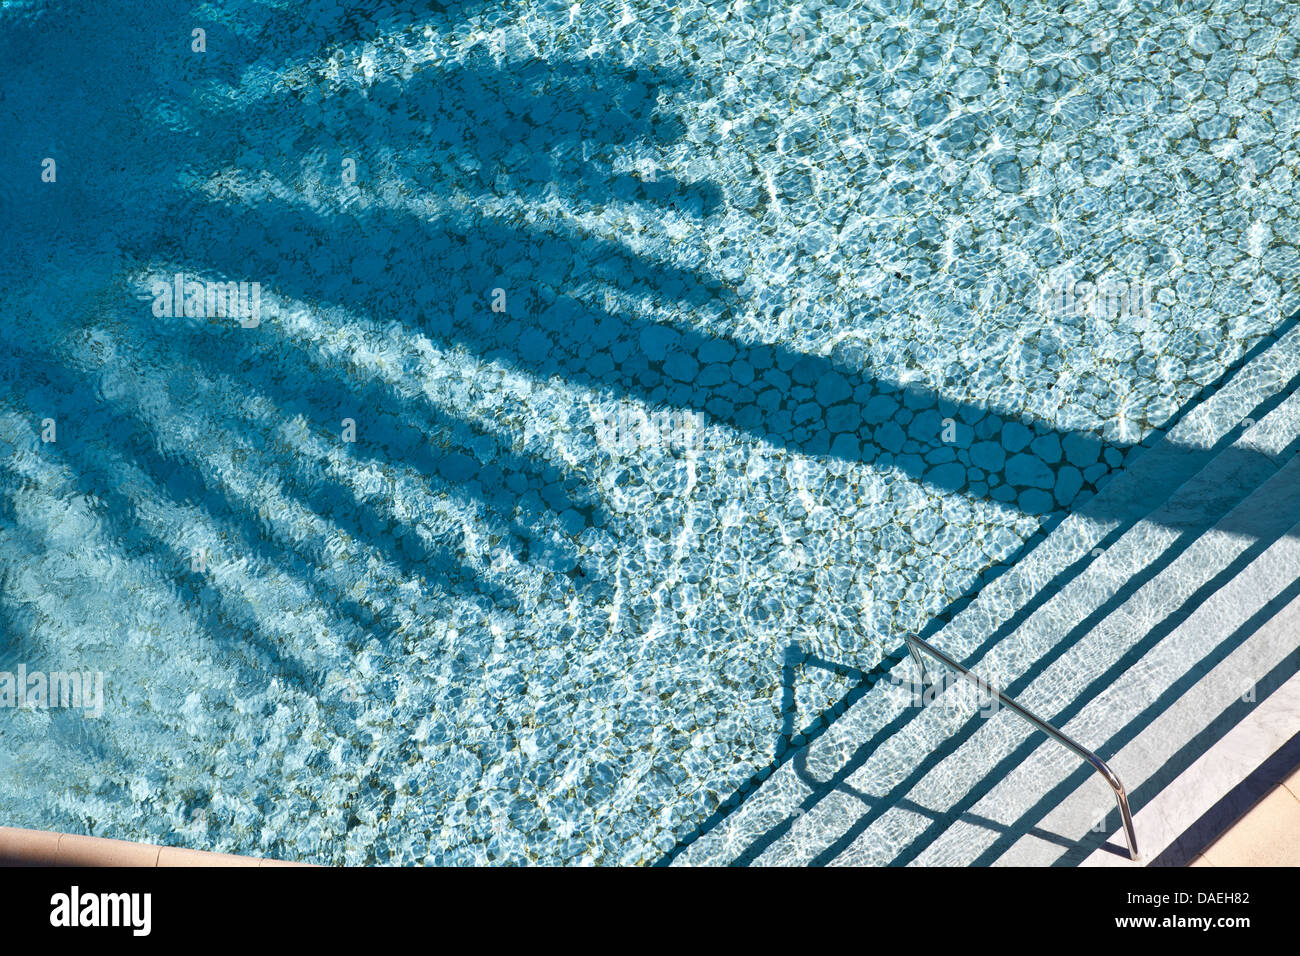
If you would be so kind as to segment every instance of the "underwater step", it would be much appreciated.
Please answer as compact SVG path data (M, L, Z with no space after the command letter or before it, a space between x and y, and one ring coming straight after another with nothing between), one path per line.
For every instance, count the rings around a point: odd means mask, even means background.
M1100 728L1113 725L1107 744L1137 804L1136 823L1145 861L1153 861L1214 802L1249 774L1260 761L1242 760L1249 740L1264 736L1288 738L1300 730L1296 713L1262 709L1300 670L1296 639L1300 613L1300 528L1298 524L1212 597L1079 716L1078 724ZM954 825L918 862L946 862L951 859L1002 864L1081 863L1085 857L1111 856L1123 845L1111 836L1112 847L1098 849L1096 833L1112 833L1115 821L1087 786L1045 776L1041 750L1016 773L1035 790L1054 794L1049 813L1040 808L1020 826L1033 825L1032 831L1020 834L1013 845ZM1194 787L1165 794L1176 780L1224 744L1237 747ZM1002 783L971 811L1003 820L1014 799ZM1252 733L1245 727L1259 712L1265 723ZM962 849L954 859L952 849L960 844Z
M1102 489L1098 497L1065 520L1011 569L986 587L929 640L989 679L1007 684L1108 603L1125 598L1193 544L1199 534L1226 516L1233 521L1234 505L1255 489L1264 487L1300 439L1300 406L1295 379L1300 363L1300 330L1292 327L1192 410ZM944 715L919 714L904 689L912 679L910 662L901 660L820 736L780 767L733 812L677 856L676 864L825 862L858 838L842 821L879 817L918 760L931 759L933 746L961 728L960 709ZM910 825L882 844L903 850ZM1025 644L994 654L1015 633ZM934 825L934 814L917 813L919 824ZM865 777L873 783L864 791L853 785ZM987 664L971 657L981 652L990 659Z
M1017 694L1019 700L1098 752L1122 778L1138 811L1151 779L1177 753L1185 763L1214 741L1198 736L1236 700L1250 696L1293 646L1266 643L1256 660L1248 650L1259 624L1292 597L1300 569L1300 464L1296 459L1245 501L1176 561ZM1028 863L1026 845L1035 847L1035 863L1081 860L1096 844L1086 841L1092 828L1108 819L1110 793L1083 774L1078 763L1001 716L979 723L960 746L895 803L922 810L931 818L928 831L918 826L920 813L887 811L872 827L895 842L904 831L913 835L903 862L991 863L1017 843L1017 862ZM880 861L879 842L868 828L845 851L848 862L900 862L896 854ZM1235 654L1236 669L1215 669L1215 662ZM1147 858L1153 850L1138 832L1139 844ZM1159 724L1155 737L1142 731ZM1140 736L1147 743L1125 747Z
M1296 598L1260 628L1260 635L1219 665L1220 669L1239 666L1238 657L1256 657L1265 639L1279 642L1284 653L1289 652L1295 674L1268 693L1276 679L1261 687L1253 699L1232 702L1235 710L1247 710L1245 717L1189 766L1171 759L1146 787L1160 790L1146 802L1135 823L1147 835L1149 866L1193 866L1226 833L1249 837L1235 826L1243 817L1251 817L1259 801L1287 785L1292 793L1300 791L1300 654L1294 635L1300 634L1300 596ZM1287 832L1273 829L1250 839L1243 849L1254 850L1258 861L1242 865L1295 865L1285 854ZM1109 844L1094 851L1080 866L1130 866ZM1153 724L1143 737L1163 730ZM1284 839L1276 846L1272 842L1280 832ZM1267 848L1257 845L1260 838L1271 843ZM1019 855L1014 852L1007 855L1009 862ZM1300 838L1300 828L1289 836Z

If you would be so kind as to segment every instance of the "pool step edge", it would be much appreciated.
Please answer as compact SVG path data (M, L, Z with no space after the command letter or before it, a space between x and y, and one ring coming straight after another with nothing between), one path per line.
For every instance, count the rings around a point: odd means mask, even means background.
M1185 765L1214 747L1257 711L1256 691L1267 700L1277 679L1293 677L1300 665L1296 652L1296 613L1300 606L1300 527L1299 521L1146 651L1066 725L1067 731L1099 750L1126 785L1139 822L1168 816L1169 798L1160 796ZM1052 802L1051 809L1034 815L1035 830L993 854L988 829L959 819L918 857L917 863L948 864L977 860L998 865L1058 865L1082 862L1096 844L1095 834L1118 826L1113 800L1107 787L1083 774L1060 754L1041 744L1014 772L996 783L966 812L975 817L1011 825L1033 794ZM1142 858L1148 862L1163 852L1172 837L1162 835L1166 827L1137 823ZM1282 479L1300 482L1300 460ZM1118 848L1112 835L1108 854Z
M987 587L931 639L940 642L982 616L985 637L1035 599L1045 577L1048 582L1080 560L1123 523L1120 519L1099 522L1092 514L1108 509L1116 514L1118 501L1127 503L1132 518L1138 518L1141 509L1156 510L1172 500L1226 452L1258 437L1269 425L1248 420L1255 410L1269 404L1273 414L1282 391L1295 396L1294 371L1300 367L1300 327L1293 327L1242 368L1220 390L1189 411L1170 431L1106 484L1098 496L1066 520L1017 565ZM904 715L904 707L884 694L868 693L840 717L826 732L776 770L741 806L672 861L677 865L719 865L749 858L745 848L775 829L785 830L772 844L788 839L806 809L814 809L821 791L834 786L857 745ZM888 684L901 684L910 679L910 662L900 660L890 669ZM1271 387L1261 399L1260 379Z
M1122 750L1111 759L1110 740L1127 726L1143 696L1182 678L1187 667L1228 637L1214 630L1238 614L1263 607L1300 575L1300 457L1293 457L1157 575L1110 613L1013 696L1109 761L1139 807L1147 779L1161 769ZM1072 755L1039 736L1032 754L996 774L994 768L1033 737L1025 723L1001 713L986 721L896 801L924 809L947 824L914 857L920 865L1018 862L1024 866L1077 861L1091 828L1115 808L1109 789L1090 776ZM918 813L891 807L843 851L844 862L873 863L888 843L906 838L914 846L927 829ZM1263 526L1275 517L1283 519L1283 533L1261 554L1192 606L1187 603L1250 549L1244 529ZM1196 723L1184 702L1193 687L1164 704L1152 722L1163 721L1166 732L1154 738L1181 747L1199 733L1168 732L1169 726ZM1021 837L1014 847L999 848L998 828L1014 826L1041 800L1056 801L1037 818L1037 829L1051 832L1052 838ZM1169 620L1178 623L1115 675L1102 691L1084 696L1087 684L1113 669ZM979 799L957 811L942 802L958 780L964 781L958 804L973 790L985 788ZM1014 634L995 649L1019 667L1030 668L1036 656L1033 652L1018 660ZM1052 791L1076 773L1083 780L1072 793L1053 798ZM1068 721L1055 718L1063 706L1075 711ZM1156 631L1145 624L1154 609ZM989 667L995 675L1015 668ZM1154 735L1138 733L1136 739L1150 741ZM1038 852L1025 853L1031 843Z

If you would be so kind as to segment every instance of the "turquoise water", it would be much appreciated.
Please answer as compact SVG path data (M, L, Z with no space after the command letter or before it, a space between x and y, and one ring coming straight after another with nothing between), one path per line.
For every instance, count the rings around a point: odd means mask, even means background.
M0 667L103 672L105 714L0 708L0 818L6 823L330 863L655 863L736 801L901 643L1085 499L1180 408L1296 308L1296 11L1273 4L1078 4L1047 13L1030 4L708 3L220 4L6 3L0 10L5 229L0 374ZM160 291L187 281L257 283L256 315L162 306ZM1130 289L1095 308L1088 289Z

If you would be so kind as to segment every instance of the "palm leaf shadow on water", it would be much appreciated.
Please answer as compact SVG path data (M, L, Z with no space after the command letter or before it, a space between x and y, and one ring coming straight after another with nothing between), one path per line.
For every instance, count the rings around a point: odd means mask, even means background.
M944 493L992 499L1051 523L1090 497L1132 447L944 396L870 369L868 356L845 349L826 357L661 322L593 301L592 288L695 312L714 330L738 326L747 304L715 276L637 255L622 243L591 238L570 227L538 228L507 212L430 219L417 200L457 193L472 207L508 196L526 202L558 198L575 210L629 202L706 222L725 205L724 189L709 182L647 181L583 159L588 146L672 145L683 129L657 102L689 94L690 79L672 71L596 59L500 65L483 55L421 71L402 85L389 81L315 100L293 91L271 93L229 110L201 109L188 127L159 128L137 171L114 165L119 144L88 131L69 152L97 183L63 208L36 193L19 194L19 211L39 223L51 213L140 267L164 260L207 275L256 280L277 294L386 321L521 369L662 407L694 411L752 438L807 455L870 463ZM269 345L240 330L175 322L160 329L143 304L128 320L136 335L167 334L190 367L235 380L330 435L344 416L363 422L356 458L378 462L395 453L433 485L473 496L522 557L566 574L580 567L573 557L527 546L535 524L564 521L572 532L612 523L594 492L557 465L512 452L465 417L422 405L386 386L360 382L303 355L289 339ZM291 569L360 626L393 633L397 622L344 596L319 573L320 554L269 538L247 502L237 501L159 443L129 407L102 403L96 420L174 500L202 503L258 555ZM284 476L286 489L307 509L329 517L404 568L509 608L512 595L476 578L452 540L429 545L402 531L394 517L326 476L321 462L302 461ZM300 35L270 17L259 35L270 47L215 29L210 61L178 67L172 90L183 94L195 80L241 80L245 57L289 65L321 52L315 38L356 42L419 22L419 10L372 17L328 3L311 9L313 29ZM346 156L400 184L417 202L403 206L309 204L263 194L224 204L179 186L224 169L232 156L291 185L302 175L305 156L326 170ZM10 342L4 385L20 401L33 384L55 384L66 396L85 391L73 369L58 367L59 340ZM116 537L156 549L179 568L188 557L133 526L131 503L111 493L114 474L78 449L59 450L108 504ZM176 580L177 589L197 601L209 629L239 623L246 642L259 641L256 617L218 589ZM315 676L267 645L249 667L270 667L310 686ZM81 36L125 36L123 24L82 9ZM547 491L519 513L512 473ZM51 46L64 72L85 41L75 33ZM489 292L502 285L515 304L504 319L488 309ZM149 172L147 201L126 195L140 172ZM432 5L447 18L481 5ZM281 123L287 115L304 123L288 138ZM126 232L141 203L154 213ZM363 423L364 409L394 412ZM442 437L442 452L431 451L430 434ZM773 767L791 755L782 742ZM253 427L231 413L230 427Z
M516 196L535 197L557 190L571 204L634 201L708 217L720 207L723 191L710 183L646 182L570 158L588 143L615 144L647 137L669 142L682 131L674 118L645 114L660 91L679 96L690 86L680 74L593 61L496 66L482 55L456 66L427 70L405 84L378 82L366 93L345 89L321 103L304 106L295 92L259 99L231 114L195 117L193 130L159 130L162 155L175 151L170 177L154 176L152 202L159 228L113 238L143 261L171 257L206 272L266 277L277 291L415 321L421 330L513 364L661 404L694 410L765 441L806 454L870 462L939 490L991 498L1027 513L1050 518L1085 500L1132 446L943 396L868 370L869 356L847 347L829 356L804 355L778 344L751 344L723 334L671 326L581 302L563 288L597 281L618 291L645 294L710 314L716 328L739 316L746 306L714 276L648 261L616 243L553 230L544 232L489 217L470 223L435 223L397 209L327 210L262 198L249 207L205 203L174 187L178 173L217 168L200 160L240 153L259 164L251 173L279 170L292 183L308 154L392 153L410 173L406 185L435 193L448 187L438 171L465 157L478 167L458 187L469 201L490 198L502 172ZM483 4L434 4L369 16L359 5L320 4L307 35L365 38L427 17L467 15ZM524 314L503 323L487 309L487 291L505 275L524 278ZM77 210L85 234L122 213L115 192ZM315 119L286 150L279 120L310 108ZM282 41L257 55L289 64L317 47ZM297 37L271 18L259 38ZM85 157L103 175L104 158L88 146ZM213 72L239 78L239 66L228 63ZM296 253L321 256L313 262L289 259ZM254 45L232 34L232 49ZM945 418L955 426L943 441ZM224 62L215 42L212 60Z
M283 293L404 322L435 339L546 377L555 376L614 395L699 414L755 438L806 455L870 463L938 491L988 499L1052 523L1089 499L1136 444L1105 440L1094 431L1061 429L1029 414L996 410L978 402L956 400L871 367L871 355L849 343L828 356L804 354L778 343L753 343L726 332L679 326L592 301L598 292L691 312L708 329L739 328L749 304L713 274L639 256L622 243L582 235L572 226L539 227L506 210L471 216L444 207L425 215L418 198L455 194L468 206L500 200L499 190L520 201L560 198L572 209L627 201L708 220L722 205L722 188L711 183L646 182L583 160L579 151L634 142L670 143L683 132L675 119L647 111L661 94L680 97L690 86L680 74L594 60L559 64L534 61L503 69L484 55L463 64L332 96L287 154L276 144L273 118L302 108L295 93L265 98L241 111L238 145L292 182L308 155L326 170L348 155L378 167L382 152L401 157L400 190L417 198L404 205L321 205L261 193L237 204L187 205L170 217L189 224L188 233L151 235L148 247L178 261L201 262L226 275L258 274ZM503 288L514 305L502 316L487 307L492 289ZM1164 433L1147 426L1146 446Z
M275 198L231 206L182 193L163 221L140 245L140 254L198 266L208 274L254 276L278 294L315 305L341 305L358 315L401 320L425 309L444 311L449 277L478 283L474 292L465 289L457 308L478 329L499 317L488 311L489 291L506 269L563 280L580 241L495 223L450 229L386 209L320 212ZM201 327L192 322L169 322L165 327L182 355L207 374L245 380L287 414L298 412L317 425L353 416L366 439L356 454L377 464L396 459L440 485L474 497L511 532L516 550L600 592L601 582L588 582L574 554L554 554L529 528L530 510L550 511L569 535L607 526L610 517L591 492L561 465L526 459L468 420L379 384L369 384L303 354L289 337L266 344L270 331L255 336L235 327ZM648 131L649 124L629 121L624 129L607 120L615 92L634 87L633 99L647 96L643 70L613 74L608 64L561 65L551 76L534 63L517 75L483 65L425 77L412 97L437 114L470 110L470 118L454 129L466 137L480 176L492 176L490 164L519 144L501 131L501 110L491 105L504 101L553 120L535 126L531 139L541 157L594 140L578 107L595 108L606 120L595 137L619 143ZM447 167L449 156L423 152L428 124L395 112L392 89L365 95L343 92L328 101L323 125L359 126L367 134L347 148L367 165L378 147L393 151L416 171ZM240 128L238 148L253 151L293 182L302 159L333 140L329 133L302 133L287 161L275 155L275 118L285 106L278 102L256 106L250 129L269 134L266 142ZM619 268L656 279L653 270L612 243L591 243L607 260L596 272ZM653 184L664 201L703 207L711 200L709 187L678 187L673 182ZM316 487L304 499L311 509L347 517L346 495ZM520 91L549 76L553 87L547 96ZM488 182L460 183L486 197ZM150 334L148 318L133 322L137 334ZM491 596L497 605L514 606L500 590ZM486 359L497 358L502 350L479 349ZM524 343L545 359L543 343ZM368 541L378 543L374 527L364 528ZM592 199L593 187L584 182L581 192ZM475 122L474 108L484 112L484 123ZM422 333L431 325L410 322Z
M186 235L154 234L148 246L177 261L202 262L224 275L258 274L284 294L381 316L396 316L432 338L546 377L553 375L618 396L698 413L756 438L803 454L872 463L942 492L986 498L1051 521L1087 500L1134 444L1104 440L1094 432L1062 430L1028 416L1001 412L869 371L870 356L847 347L829 356L802 354L779 344L753 344L723 333L684 328L592 302L591 289L692 311L714 328L738 325L746 305L724 282L704 272L651 261L619 243L582 236L570 227L539 228L495 215L426 217L409 208L379 207L324 209L262 193L244 207L222 204L191 206L170 217L189 224ZM333 119L297 138L289 167L306 155L372 155L379 145L406 144L396 151L414 171L403 188L433 194L448 188L429 173L468 158L471 172L455 186L469 201L492 200L503 176L516 197L545 196L561 183L578 185L562 194L569 202L650 201L706 218L720 206L720 190L709 184L602 182L608 171L554 158L579 144L623 142L650 134L664 140L676 132L668 121L605 122L594 138L583 133L582 106L628 118L627 99L609 94L610 64L528 65L507 74L481 60L443 74L413 78L405 87L339 94ZM634 84L633 103L653 102L656 85L638 68L614 85ZM515 305L503 316L487 307L493 288L503 288ZM419 118L426 113L464 115L463 131ZM274 145L243 136L240 142L260 158ZM413 115L392 110L406 101L423 105ZM509 113L494 105L480 118L480 104L514 103ZM286 105L264 102L258 108L277 115ZM532 86L544 76L551 84L543 97ZM355 127L372 133L350 139L340 135ZM442 139L442 152L425 144Z
M515 452L473 421L375 381L348 375L277 333L273 323L253 334L236 325L154 317L146 298L107 304L109 337L88 350L84 331L69 323L41 322L1 333L0 387L16 408L39 406L63 420L60 441L42 450L72 479L73 492L92 496L110 552L129 561L147 557L167 594L211 638L209 650L239 670L235 691L255 689L273 675L303 689L323 688L317 664L299 658L263 627L257 611L242 594L189 567L192 554L142 519L140 493L166 508L196 508L243 553L306 584L337 629L349 634L354 652L369 633L394 636L399 624L390 614L356 600L325 569L330 557L322 549L280 534L253 502L233 492L208 461L161 432L154 401L140 402L142 387L184 418L228 431L256 446L268 425L242 413L242 402L272 404L281 415L305 418L316 437L330 436L349 413L360 419L362 436L351 457L365 465L397 460L437 489L476 498L486 518L514 547L516 557L562 575L566 587L598 600L603 582L586 580L571 555L556 553L532 533L531 522L601 527L609 520L600 502L561 465ZM106 282L112 273L157 274L158 257L171 253L190 278L250 274L250 266L293 253L287 211L278 221L218 206L177 185L211 170L202 163L235 142L211 128L159 130L159 139L176 154L173 167L146 153L136 170L149 188L128 193L132 163L113 156L114 144L88 134L60 157L65 180L70 168L88 176L71 194L19 194L16 209L27 234L47 240L53 255L36 267L39 253L26 260L47 283L67 289L82 257L105 256L115 264L94 273ZM497 608L515 607L514 595L476 579L453 543L430 552L380 507L327 476L324 460L297 459L279 477L279 491L375 549L411 576L451 592L469 592ZM639 122L610 124L610 103L616 94L635 106L655 90L646 70L605 75L606 64L559 65L555 72L565 95L529 99L548 162L565 143L624 142L648 129ZM368 266L346 280L356 297L323 295L338 290L324 277L271 268L251 275L281 295L290 289L309 303L332 300L359 304L362 315L412 311L385 292L385 259L395 248L352 230L344 214L325 231L342 231ZM654 183L576 169L568 191L580 205L619 201L666 206L700 217L717 205L717 190L664 178ZM135 387L105 389L106 359L91 354L113 339L129 350L131 341L166 341L167 372ZM513 133L470 125L464 131L484 159ZM344 93L320 115L357 121L357 100ZM391 103L381 88L363 119L382 127ZM235 397L191 387L200 379L240 383ZM565 253L560 242L544 235L533 242L554 263ZM589 128L577 106L602 105L601 127ZM27 483L13 475L3 486L10 509ZM472 95L479 97L494 74L484 66L475 73ZM17 623L25 614L6 589L0 605ZM547 65L534 63L524 74L529 83L544 77ZM478 242L471 226L460 234L462 242ZM671 122L661 122L654 132L676 134ZM496 93L518 78L502 73ZM101 295L77 295L81 309ZM571 171L547 169L563 183ZM501 226L494 235L513 236L512 227Z

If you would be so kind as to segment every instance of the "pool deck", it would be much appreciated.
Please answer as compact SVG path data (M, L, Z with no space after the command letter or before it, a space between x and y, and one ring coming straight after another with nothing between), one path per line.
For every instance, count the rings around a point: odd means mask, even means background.
M189 849L54 832L7 827L0 827L0 866L115 867L233 867L296 866L305 865L285 861L207 852Z
M1300 767L1288 779L1273 789L1189 865L1202 867L1255 866L1275 866L1300 867Z

